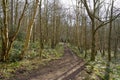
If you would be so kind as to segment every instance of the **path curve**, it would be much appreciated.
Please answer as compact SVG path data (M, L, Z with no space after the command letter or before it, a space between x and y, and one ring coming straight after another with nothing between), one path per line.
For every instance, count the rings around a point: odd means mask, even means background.
M79 78L79 79L76 78L76 75L77 77L79 73L83 70L85 66L85 61L84 63L83 59L79 58L70 48L69 49L65 43L64 48L64 55L59 59L50 61L49 63L48 61L48 64L44 66L39 66L39 68L30 72L29 71L27 75L20 74L16 75L17 76L9 80L81 80L83 80Z

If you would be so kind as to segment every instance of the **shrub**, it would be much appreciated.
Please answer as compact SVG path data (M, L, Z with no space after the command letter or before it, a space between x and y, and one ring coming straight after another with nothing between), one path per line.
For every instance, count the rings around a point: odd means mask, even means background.
M23 43L20 41L15 41L13 45L13 48L11 49L10 56L10 60L11 62L15 62L19 60L19 56L21 52L22 46L23 48Z
M35 49L39 48L39 44L40 46L39 42L33 42L35 43L30 43L29 48L31 49Z
M16 49L12 49L11 51L10 58L10 62L15 62L19 60L19 56L21 52L20 50Z
M25 32L22 31L21 30L17 36L17 40L19 41L23 41L25 38Z

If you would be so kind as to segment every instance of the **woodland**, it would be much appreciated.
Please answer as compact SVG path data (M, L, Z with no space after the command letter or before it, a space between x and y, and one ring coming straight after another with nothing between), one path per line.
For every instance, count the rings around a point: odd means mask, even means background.
M118 0L62 0L0 0L0 80L120 80L120 22L120 5L119 7L120 1Z

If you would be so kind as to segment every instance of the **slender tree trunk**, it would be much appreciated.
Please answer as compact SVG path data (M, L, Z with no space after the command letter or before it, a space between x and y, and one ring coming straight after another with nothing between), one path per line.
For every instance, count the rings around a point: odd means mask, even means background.
M3 26L2 30L1 34L2 32L1 38L2 36L2 48L1 61L6 61L8 57L8 48L9 44L8 31L8 12L7 8L8 10L7 6L8 7L7 3L8 5L8 0L2 0L2 4L3 14L3 22L4 28Z
M95 59L95 36L94 32L95 26L94 20L92 20L92 42L91 55L91 61L94 61Z
M111 35L112 27L112 23L110 23L109 33L108 42L108 60L111 61Z
M49 35L48 22L48 0L44 0L44 4L45 8L44 11L45 9L45 16L44 14L45 18L45 34L46 32L45 37L44 40L45 38L45 42L48 46L49 40Z
M42 21L41 12L42 0L40 0L39 8L39 12L40 16L39 15L40 24L39 22L40 25L39 30L40 28L39 32L40 31L39 35L41 36L39 36L40 44L40 59L42 59L42 50L44 47L43 41L42 28Z
M33 44L35 42L36 38L36 24L34 22L33 27L33 32L32 36Z
M12 33L14 30L13 26L14 27L13 23L14 25L13 21L14 23L13 18L14 18L13 15L13 6L14 8L13 0L11 0L11 24L10 22L11 26Z
M114 56L115 60L117 57L116 53L117 55L117 50L118 42L118 38L115 39L115 45L114 52Z
M79 50L80 50L80 44L79 31L79 4L78 0L76 0L76 43Z
M53 25L52 32L53 30L52 34L51 47L52 48L54 49L55 47L55 31L56 23L56 19L55 14L56 16L56 11L55 4L56 4L55 0L54 1L54 5L53 18Z
M111 36L112 32L111 34L112 30L112 21L110 21L110 25L108 38L108 60L111 61ZM112 20L113 16L113 9L114 1L112 0L111 12L110 16L110 20Z
M55 20L57 20L56 23L57 27L56 28L56 38L55 41L56 39L55 44L56 46L59 41L59 31L60 27L59 29L60 25L60 15L56 17L58 18Z
M18 0L16 0L15 13L15 15L14 20L15 18L14 23L16 27L17 24L18 12L18 4L19 6Z
M23 49L20 56L20 59L23 59L25 52L27 49L28 48L31 35L33 27L34 21L35 16L36 16L38 4L39 2L39 0L36 0L34 11L33 15L27 27L28 28L27 31L24 45Z
M101 43L102 51L102 57L106 56L105 55L105 29L103 27L102 31L103 29L103 35L104 33L103 38ZM102 36L102 33L101 34Z
M84 26L85 38L84 44L85 50L85 56L83 57L87 58L87 26L86 21L86 17L83 19L85 19L84 22L85 26Z

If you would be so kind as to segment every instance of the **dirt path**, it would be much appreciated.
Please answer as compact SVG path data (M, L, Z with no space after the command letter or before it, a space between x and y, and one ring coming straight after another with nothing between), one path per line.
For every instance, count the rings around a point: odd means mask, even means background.
M31 71L33 72L28 75L30 76L24 77L17 77L19 78L14 80L77 80L79 79L75 79L78 74L82 69L83 71L84 65L84 61L76 56L67 46L63 46L65 47L64 50L64 56L60 59L49 62L48 65L44 66L44 67L34 71Z

